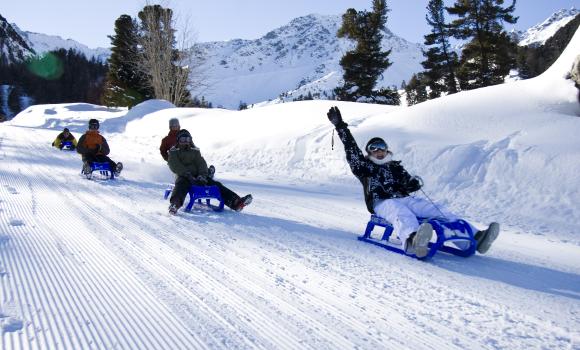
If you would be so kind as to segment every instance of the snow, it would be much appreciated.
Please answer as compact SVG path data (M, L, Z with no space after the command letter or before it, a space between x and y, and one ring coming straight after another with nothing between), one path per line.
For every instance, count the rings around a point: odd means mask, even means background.
M30 107L0 127L0 349L312 349L503 349L580 349L580 237L576 229L580 218L580 109L574 84L564 77L580 47L579 31L553 68L537 78L450 95L406 108L331 101L308 101L273 105L241 111L214 109L176 108L164 101L148 101L128 111L86 104L39 105ZM429 262L417 261L356 240L368 222L360 185L350 172L337 136L331 149L332 129L325 115L330 106L337 104L360 146L373 136L382 135L410 172L424 177L426 194L481 228L493 220L502 223L502 233L488 254L464 258L439 253ZM252 193L255 201L241 213L197 211L170 216L162 193L173 177L157 151L170 119L175 117L189 130L208 163L216 165L218 179L241 195ZM49 144L64 126L79 137L92 117L101 120L101 130L111 145L111 157L126 164L122 177L115 181L90 181L79 176L81 161L77 154L55 150Z

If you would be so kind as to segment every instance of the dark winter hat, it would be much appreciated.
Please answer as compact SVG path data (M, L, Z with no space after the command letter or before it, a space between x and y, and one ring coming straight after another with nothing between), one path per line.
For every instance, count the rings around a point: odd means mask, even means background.
M89 129L99 129L99 127L100 125L98 120L96 119L93 119L89 120Z
M183 129L179 131L177 135L177 142L179 143L183 143L187 142L189 143L193 143L191 135L188 130L184 129Z
M70 132L68 128L64 128L63 132Z
M170 129L172 127L180 127L180 124L178 119L176 118L171 118L169 121L169 125Z
M370 139L367 143L365 147L366 152L369 153L378 149L388 150L388 144L382 138L378 137L375 137Z

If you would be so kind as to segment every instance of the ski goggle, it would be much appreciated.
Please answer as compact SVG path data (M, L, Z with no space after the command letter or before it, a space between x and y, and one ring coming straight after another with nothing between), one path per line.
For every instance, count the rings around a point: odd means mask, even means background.
M180 136L178 142L181 143L190 143L192 142L192 138L189 136Z
M381 141L376 141L367 146L367 150L371 152L382 151L386 151L387 149L387 145L385 142Z

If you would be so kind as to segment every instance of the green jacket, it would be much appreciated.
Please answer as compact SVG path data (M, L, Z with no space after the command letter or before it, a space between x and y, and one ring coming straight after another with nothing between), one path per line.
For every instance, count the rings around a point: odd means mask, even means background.
M193 147L186 150L173 147L168 151L168 165L172 172L179 176L185 176L186 173L190 173L194 177L201 175L208 177L208 170L207 163L201 155L199 148Z

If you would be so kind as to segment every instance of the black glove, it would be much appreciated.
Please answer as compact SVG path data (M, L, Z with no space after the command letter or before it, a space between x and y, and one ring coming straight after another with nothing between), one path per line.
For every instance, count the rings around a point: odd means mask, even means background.
M338 107L335 106L330 108L327 114L327 116L329 120L335 127L339 124L343 122L340 111L339 111Z
M196 179L198 184L202 185L203 186L207 185L208 181L206 176L202 175L198 175Z
M414 176L410 178L410 179L407 183L405 187L406 187L406 189L409 193L417 191L421 189L423 185L423 180L418 176Z
M188 172L184 174L183 177L187 178L190 183L192 184L196 183L196 180L190 172Z

